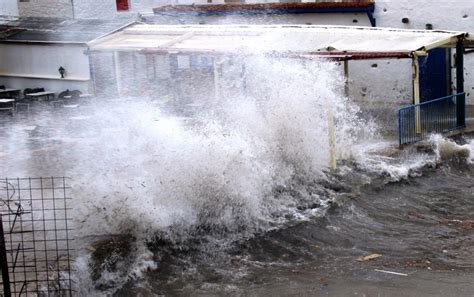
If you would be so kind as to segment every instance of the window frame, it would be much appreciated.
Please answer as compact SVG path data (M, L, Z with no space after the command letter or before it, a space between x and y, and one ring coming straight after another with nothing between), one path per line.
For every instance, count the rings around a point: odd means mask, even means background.
M130 11L131 5L130 0L116 0L116 6L117 12L126 12ZM122 8L123 6L121 5L126 5L126 9Z

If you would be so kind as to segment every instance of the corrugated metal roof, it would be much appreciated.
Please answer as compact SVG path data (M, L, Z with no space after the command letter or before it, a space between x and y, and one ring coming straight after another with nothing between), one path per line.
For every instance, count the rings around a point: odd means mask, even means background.
M408 57L415 51L426 50L436 47L454 45L458 36L466 36L465 32L390 29L385 28L327 26L276 25L272 26L250 25L245 26L233 25L210 25L190 26L182 25L178 26L166 25L134 25L103 39L90 43L91 50L97 51L116 50L134 50L170 52L240 53L244 54L267 53L336 56L344 56L349 59L354 59L391 57L395 58Z
M130 24L132 20L128 19L100 20L79 20L65 19L43 18L22 18L0 17L0 41L26 41L31 42L86 43L104 35L113 32L127 24Z

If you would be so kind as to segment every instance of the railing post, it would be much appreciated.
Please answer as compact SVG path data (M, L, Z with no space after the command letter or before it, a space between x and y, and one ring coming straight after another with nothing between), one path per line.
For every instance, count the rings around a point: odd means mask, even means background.
M401 148L402 144L402 128L403 130L402 123L402 109L399 109L398 112L398 121L399 137L399 145Z
M3 223L2 216L0 213L0 263L2 272L3 288L3 296L7 297L11 297L11 291L9 275L9 270L8 266L6 248L4 236Z
M460 95L457 95L456 102L456 109L457 127L464 127L466 123L465 122L465 105L464 82L464 48L463 37L459 37L457 42L456 49L456 92Z

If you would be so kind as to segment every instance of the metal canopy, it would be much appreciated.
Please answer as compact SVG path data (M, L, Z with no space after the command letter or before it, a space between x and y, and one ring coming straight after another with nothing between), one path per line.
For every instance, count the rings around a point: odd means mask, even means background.
M19 17L10 17L0 16L0 42L29 43L84 44L93 40L130 25L133 21L127 18L123 18L112 20L78 20L47 18Z
M91 51L134 51L184 53L235 54L261 54L296 55L300 56L315 55L343 60L358 59L391 58L411 58L416 51L420 55L425 51L439 47L455 47L458 38L463 38L472 43L466 32L414 30L408 30L384 28L300 25L151 25L137 24L106 37L89 43Z

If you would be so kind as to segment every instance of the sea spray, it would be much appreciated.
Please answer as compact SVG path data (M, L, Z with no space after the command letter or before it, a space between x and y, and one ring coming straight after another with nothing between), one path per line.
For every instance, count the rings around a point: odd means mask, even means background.
M44 133L37 135L37 143L31 144L32 133L15 134L15 126L11 127L12 137L24 137L26 141L17 141L19 146L9 150L23 156L16 164L3 163L4 168L20 168L29 169L28 175L67 175L73 178L75 234L83 248L100 235L129 234L135 249L140 252L145 243L164 242L177 245L195 237L207 238L213 249L226 247L238 240L283 224L287 221L303 219L308 215L321 214L330 199L317 181L325 180L329 162L327 115L328 105L333 109L336 129L336 146L339 160L363 153L364 146L355 146L373 136L376 127L358 118L358 108L342 95L343 81L336 63L318 60L304 60L257 57L245 59L245 77L235 76L235 69L242 68L243 57L233 57L222 64L223 72L219 84L221 97L216 101L211 91L200 103L204 108L184 118L169 112L154 98L132 98L108 101L97 99L93 105L81 107L76 113L41 112L29 119ZM150 267L151 257L140 257L148 252L133 255L116 281L126 281L136 267ZM114 273L98 277L103 280Z
M452 140L445 138L438 134L433 134L429 140L433 148L437 158L440 162L443 161L457 160L463 162L471 162L472 158L472 140L465 144L459 144Z
M467 165L472 164L474 157L474 140L467 138L462 138L457 141L444 137L439 134L432 134L424 143L406 147L400 150L396 149L396 153L392 155L389 151L395 152L389 148L394 147L393 143L377 141L364 144L366 150L356 149L359 153L355 158L358 164L368 172L386 176L385 182L395 182L422 175L422 171L427 168L434 168L443 164L449 164L454 162L458 165Z
M326 105L331 104L334 108L336 123L336 144L340 157L348 155L361 134L368 134L362 121L357 118L357 108L338 93L339 79L336 66L316 60L303 63L293 60L255 58L246 60L246 79L256 86L247 85L248 93L228 98L224 87L220 102L215 102L202 112L193 115L193 119L184 120L162 112L156 107L150 107L146 102L134 103L126 102L127 107L120 105L101 110L87 123L89 127L101 127L100 136L85 140L85 147L77 147L73 156L77 159L72 176L81 176L80 181L93 180L93 187L79 184L80 194L89 206L85 214L99 208L101 213L90 218L91 226L84 222L84 231L94 233L120 233L124 221L143 230L160 230L178 224L182 229L205 225L212 230L221 229L231 233L241 230L257 230L260 223L270 219L273 212L289 205L297 205L299 201L276 201L272 191L275 186L284 186L295 176L311 180L323 179L329 160ZM222 86L232 85L232 78L223 77ZM107 219L97 231L97 220ZM105 127L117 127L106 131Z

